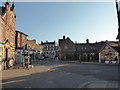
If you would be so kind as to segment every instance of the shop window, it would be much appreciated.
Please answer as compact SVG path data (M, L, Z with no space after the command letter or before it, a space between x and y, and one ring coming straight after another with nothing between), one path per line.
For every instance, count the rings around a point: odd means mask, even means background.
M2 52L3 48L1 46L0 48L0 59L2 56Z

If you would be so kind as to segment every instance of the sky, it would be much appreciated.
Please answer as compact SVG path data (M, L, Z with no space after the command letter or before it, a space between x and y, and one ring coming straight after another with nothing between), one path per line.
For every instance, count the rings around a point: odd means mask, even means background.
M62 39L63 35L70 38L73 42L77 41L79 43L85 43L87 38L92 43L93 43L97 41L104 41L106 40L115 41L118 33L117 15L116 12L115 2L15 2L15 6L17 19L17 30L21 31L29 35L28 39L36 39L38 44L39 43L42 41L46 41L46 40L50 41L54 41L58 42L58 39Z

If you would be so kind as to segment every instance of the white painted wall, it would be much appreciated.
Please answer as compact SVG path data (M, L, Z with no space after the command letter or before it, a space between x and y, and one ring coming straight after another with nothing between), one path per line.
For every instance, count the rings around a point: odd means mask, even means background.
M118 61L117 61L119 65L120 61L119 53L118 52L116 56L118 57Z
M101 54L99 52L99 63L101 63Z

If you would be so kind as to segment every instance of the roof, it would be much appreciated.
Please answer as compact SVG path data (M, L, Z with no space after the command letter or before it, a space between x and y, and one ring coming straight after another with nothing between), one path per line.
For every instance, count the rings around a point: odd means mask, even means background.
M107 43L109 44L113 43L118 44L118 41L100 41L102 42L92 43L78 43L74 44L77 46L80 45L97 45L100 44L98 45L103 45Z
M118 52L119 52L119 47L111 47Z
M74 45L95 45L97 43L77 43Z
M25 35L25 36L29 36L28 35L20 31L15 31Z
M59 43L65 41L69 40L70 42L74 44L74 42L68 37L65 39L59 39Z
M1 7L0 5L0 14L2 17L5 13L6 12L6 8L5 7Z
M41 45L53 44L55 44L55 42L42 42Z
M100 49L99 53L100 52L107 46L107 45L111 48L115 50L117 53L119 51L119 47L114 47L110 45L107 43Z
M118 34L116 39L120 39L120 31L118 31Z

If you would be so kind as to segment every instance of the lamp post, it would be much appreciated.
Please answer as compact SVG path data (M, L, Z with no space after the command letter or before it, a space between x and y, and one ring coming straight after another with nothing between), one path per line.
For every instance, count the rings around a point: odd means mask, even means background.
M119 58L118 56L119 62L120 64L120 11L117 9L119 9L118 5L118 1L116 0L115 0L116 4L117 15L118 23L118 34L116 39L118 39L118 50L119 56L118 54Z

